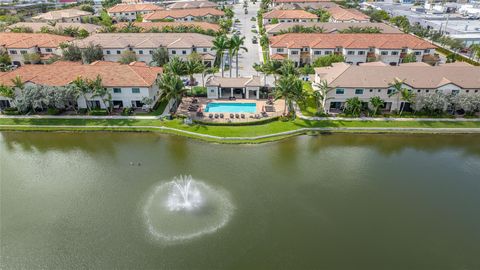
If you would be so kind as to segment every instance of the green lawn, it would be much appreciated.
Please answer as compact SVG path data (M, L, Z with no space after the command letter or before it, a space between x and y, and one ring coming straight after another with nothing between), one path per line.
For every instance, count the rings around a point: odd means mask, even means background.
M302 114L306 116L315 116L315 115L317 111L315 98L313 96L313 88L310 82L303 81L303 89L306 94L305 96L305 100L303 103L299 104Z
M147 112L136 113L136 115L137 115L146 116L144 115L151 116L156 116L161 115L164 111L167 105L168 105L168 101L161 101L157 108L156 109L152 111L147 113Z

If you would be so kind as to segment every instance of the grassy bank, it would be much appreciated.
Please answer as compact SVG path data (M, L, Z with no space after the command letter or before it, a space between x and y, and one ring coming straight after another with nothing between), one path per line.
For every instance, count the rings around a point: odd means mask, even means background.
M202 134L228 138L237 137L254 137L267 135L290 131L299 130L303 128L418 128L480 128L480 122L458 122L436 121L425 122L409 121L339 121L335 120L327 121L309 121L300 119L286 122L276 121L260 125L248 126L210 126L198 124L189 126L184 124L178 119L169 121L151 120L95 119L0 119L0 125L9 125L9 127L0 127L0 130L39 131L145 131L150 132L152 131L173 134L210 141L227 142L216 138L210 138L202 137ZM295 135L296 134L289 134L255 140L244 140L240 139L228 142L240 143L245 142L262 142L276 140ZM338 130L338 132L375 132L373 131L360 131ZM173 128L178 130L161 129L161 127ZM194 134L189 134L181 131L194 132Z

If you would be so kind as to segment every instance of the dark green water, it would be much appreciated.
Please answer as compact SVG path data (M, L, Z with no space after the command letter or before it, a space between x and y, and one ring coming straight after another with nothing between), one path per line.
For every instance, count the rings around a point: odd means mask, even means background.
M383 269L480 269L480 137L472 135L447 136L365 135L330 135L314 137L299 137L276 143L257 145L216 145L156 134L110 133L69 134L64 133L0 133L0 247L0 269ZM227 225L215 233L175 245L166 245L153 240L146 231L141 211L146 194L160 181L168 181L180 174L190 174L210 185L227 190L236 209ZM130 161L141 162L141 166L129 166Z

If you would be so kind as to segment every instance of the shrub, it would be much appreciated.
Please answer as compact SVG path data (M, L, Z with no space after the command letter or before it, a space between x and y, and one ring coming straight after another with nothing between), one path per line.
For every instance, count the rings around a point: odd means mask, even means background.
M129 107L130 108L123 108L121 115L126 116L128 116L132 114L133 112L133 108Z
M47 114L50 115L57 115L61 113L61 110L57 108L48 108L47 110Z
M8 107L10 108L6 108L3 110L3 114L6 115L19 115L20 113L17 108L13 107Z
M95 109L97 110L93 110L89 112L89 115L96 116L103 116L108 115L108 114L107 110L103 109Z

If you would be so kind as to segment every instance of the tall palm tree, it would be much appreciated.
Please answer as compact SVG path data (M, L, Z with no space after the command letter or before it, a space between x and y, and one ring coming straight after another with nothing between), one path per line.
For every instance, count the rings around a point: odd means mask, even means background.
M248 50L247 48L242 45L244 45L245 37L241 37L237 35L234 35L230 40L230 45L233 49L233 54L235 55L236 59L236 77L240 76L239 75L239 67L238 62L239 64L238 58L240 50L242 50L246 52L248 52Z
M196 58L191 58L185 62L185 71L189 76L190 84L192 87L195 82L195 80L193 76L194 74L203 72L204 66L202 62Z
M298 70L296 69L294 64L293 61L289 60L284 60L281 65L282 66L278 69L278 73L282 75L283 76L290 75L294 75L298 76L299 74Z
M164 66L166 72L175 74L176 75L181 76L186 74L185 62L177 56L176 56L169 60L169 62Z
M373 109L372 115L375 116L377 113L379 108L384 105L384 100L382 99L378 96L373 96L375 97L371 97L369 101Z
M293 103L294 101L299 102L304 99L303 87L302 82L297 76L293 75L289 75L285 76L282 76L277 83L275 89L275 99L279 99L281 98L285 99L284 115L285 114L288 106L288 110L294 118L295 114Z
M262 71L267 75L273 75L275 84L276 84L277 80L277 79L276 75L279 74L279 69L281 68L282 64L282 62L275 60L270 60L268 61L262 65Z
M327 113L326 106L326 101L330 99L333 99L333 97L328 97L329 92L330 92L334 89L329 86L327 80L323 80L318 84L313 85L319 90L315 91L314 90L313 96L315 97L317 106L317 111L320 111L320 107L322 109L324 113Z
M396 78L392 81L394 82L389 83L390 89L391 90L390 94L388 94L389 97L396 96L397 98L397 103L399 107L399 112L400 110L400 98L402 90L406 88L403 87L404 82L405 81L398 78Z
M17 75L15 78L11 79L12 84L13 82L14 87L20 90L23 90L25 86L25 84L22 80L20 76Z
M213 45L212 49L216 51L216 55L220 62L222 72L221 73L222 77L224 77L224 67L225 65L224 60L224 56L225 50L227 50L229 46L229 42L228 38L224 35L222 35L215 37L216 38L212 41Z
M354 97L352 98L348 98L345 103L345 106L344 111L349 114L350 114L355 117L359 116L361 112L362 106L362 102L358 97Z
M409 89L404 88L403 90L402 88L400 95L401 95L401 99L405 102L401 107L399 113L399 115L401 115L405 107L405 103L412 103L415 96L415 94Z
M82 96L85 101L87 109L88 110L90 111L91 109L88 103L87 95L92 93L92 90L84 79L80 76L78 76L72 83L73 86L76 92L81 96Z
M178 75L170 73L165 73L163 75L158 83L159 88L161 91L159 98L162 101L169 101L173 99L175 102L175 106L178 106L181 102L183 95L187 92L181 79Z
M92 97L99 97L106 108L107 112L111 113L112 102L111 104L112 97L111 93L108 89L103 86L102 79L100 75L97 75L95 79L93 80L87 79L87 83L86 81L87 86L91 89L92 93Z

